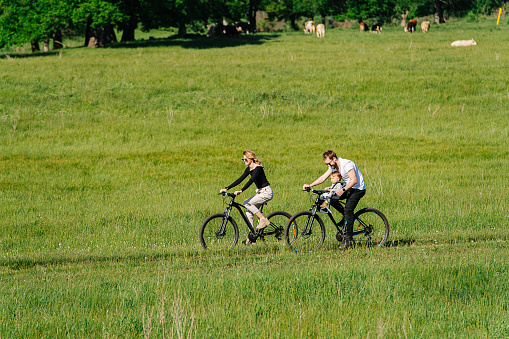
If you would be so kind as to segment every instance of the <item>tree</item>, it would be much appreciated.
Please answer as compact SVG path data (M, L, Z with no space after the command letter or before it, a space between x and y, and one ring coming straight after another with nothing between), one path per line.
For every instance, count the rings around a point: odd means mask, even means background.
M438 24L445 23L444 11L444 7L450 3L450 1L448 0L435 0L434 3L435 23Z
M122 16L114 0L0 0L0 7L2 11L0 15L0 45L13 45L31 42L33 51L39 51L39 41L43 39L46 51L49 45L49 39L53 39L53 48L59 48L63 46L63 31L83 34L87 37L86 46L91 38L97 39L99 45L103 45L108 42L115 41L113 29L114 25L122 20Z
M396 3L395 0L346 0L345 6L346 12L341 16L346 19L364 20L367 18L373 18L382 23L391 20L395 14Z
M303 11L301 6L302 2L298 0L274 0L276 1L271 1L266 4L265 10L270 19L273 19L289 21L292 29L297 29L296 23L296 19L307 14Z
M75 33L85 36L84 46L93 47L102 47L106 45L117 41L114 31L115 25L124 20L124 16L121 12L119 7L118 2L105 0L79 0L72 13L72 28Z
M62 43L60 33L64 29L68 28L70 23L69 16L71 9L74 4L72 0L68 1L58 0L0 0L0 7L2 10L0 17L0 45L11 45L22 44L29 41L32 43L32 51L38 51L38 40L45 40L47 45L50 38L58 37L57 46L61 47Z

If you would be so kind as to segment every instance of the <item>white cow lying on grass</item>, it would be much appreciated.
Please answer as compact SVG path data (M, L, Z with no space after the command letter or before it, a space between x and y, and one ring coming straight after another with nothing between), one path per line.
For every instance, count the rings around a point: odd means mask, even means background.
M474 40L475 39L472 39L468 40L458 40L451 43L451 46L455 47L460 46L473 46L477 44Z

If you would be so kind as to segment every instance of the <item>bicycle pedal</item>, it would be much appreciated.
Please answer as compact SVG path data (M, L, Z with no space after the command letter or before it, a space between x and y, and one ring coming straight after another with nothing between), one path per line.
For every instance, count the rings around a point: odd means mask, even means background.
M259 234L257 233L259 232L251 233L253 232L249 232L248 236L248 240L249 239L251 243L255 243L257 239Z

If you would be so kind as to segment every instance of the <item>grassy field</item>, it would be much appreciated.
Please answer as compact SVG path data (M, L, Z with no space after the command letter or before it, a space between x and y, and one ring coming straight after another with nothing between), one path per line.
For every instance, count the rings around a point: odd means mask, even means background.
M0 337L206 337L321 338L344 337L477 337L504 338L509 336L509 237L509 139L509 24L488 20L432 25L429 33L404 34L399 27L386 27L382 36L339 28L327 31L324 40L298 33L250 35L237 39L155 39L103 49L69 48L56 54L14 55L0 59ZM225 254L201 251L197 233L205 217L225 209L217 191L237 178L245 168L240 159L245 148L253 149L262 159L275 194L266 211L285 210L292 214L309 207L309 197L300 188L326 171L320 153L331 147L342 157L354 160L363 173L368 190L359 207L375 207L387 214L391 227L388 247L339 251L332 225L327 224L327 238L320 252L309 255L294 255L281 246L238 246ZM451 48L451 41L474 38L479 43L472 48ZM247 231L241 224L241 239Z

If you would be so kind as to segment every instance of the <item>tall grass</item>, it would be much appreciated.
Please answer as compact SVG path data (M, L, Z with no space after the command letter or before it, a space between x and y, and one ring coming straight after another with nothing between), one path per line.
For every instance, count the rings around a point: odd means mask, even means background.
M476 23L456 22L431 27L430 33L404 34L401 29L388 27L382 35L362 34L355 29L328 30L325 40L297 33L248 35L239 39L160 39L102 49L72 48L58 55L0 58L0 250L2 337L43 336L247 337L256 334L266 337L399 336L411 337L478 336L507 337L507 265L499 259L507 255L508 185L508 126L509 94L507 25L490 20ZM358 163L369 189L359 207L372 206L384 211L391 225L390 248L339 252L331 224L323 250L314 256L297 257L278 247L237 248L221 256L200 251L197 230L206 216L224 209L217 190L232 182L242 172L241 151L252 148L261 157L276 195L267 208L293 213L308 208L308 196L299 189L326 171L320 156L327 147ZM474 38L479 45L469 48L451 48L450 41Z

